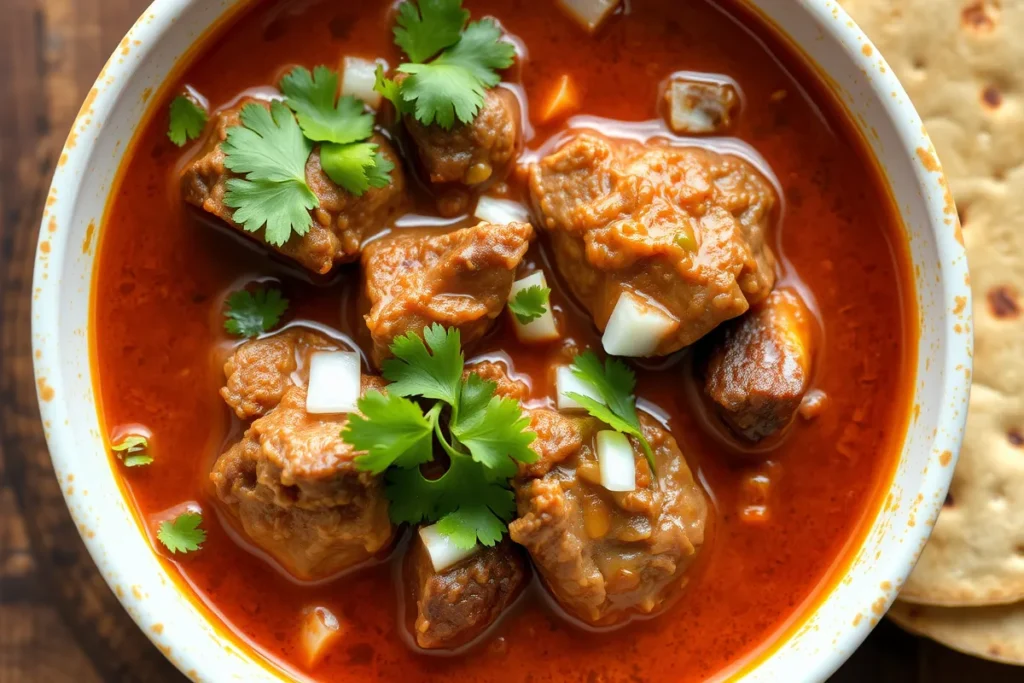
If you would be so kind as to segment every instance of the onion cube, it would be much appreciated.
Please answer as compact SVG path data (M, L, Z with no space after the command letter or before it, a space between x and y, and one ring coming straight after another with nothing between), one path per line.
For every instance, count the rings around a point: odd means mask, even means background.
M602 486L612 492L628 492L636 490L636 473L633 448L625 434L611 430L597 432L596 441L600 475Z
M506 225L510 223L530 223L529 209L521 203L510 200L491 197L484 195L479 198L475 211L473 215L483 221L494 224Z
M310 361L310 370L306 404L306 412L310 414L326 414L355 412L361 391L361 359L358 353L343 351L323 351L312 354Z
M557 325L549 302L544 313L528 323L521 323L513 313L512 315L516 333L520 341L537 343L553 341L560 338ZM509 297L510 302L522 290L536 286L544 288L548 287L543 271L536 271L526 277L513 283Z
M419 534L431 560L435 572L441 573L465 559L473 555L480 550L480 545L476 544L473 548L467 549L458 548L449 537L442 534L438 531L436 524L419 528Z
M575 375L571 366L557 366L556 374L557 408L561 410L576 410L585 409L577 401L568 396L569 393L575 393L592 399L599 403L604 402L597 389L587 382Z
M351 95L361 100L374 109L379 107L381 99L381 94L374 90L376 79L376 70L379 64L387 71L387 64L382 60L371 61L356 57L345 56L343 60L341 79L341 95Z
M654 355L661 342L678 328L680 322L658 306L633 293L624 291L620 296L607 323L602 339L603 348L609 355L632 357L641 357Z

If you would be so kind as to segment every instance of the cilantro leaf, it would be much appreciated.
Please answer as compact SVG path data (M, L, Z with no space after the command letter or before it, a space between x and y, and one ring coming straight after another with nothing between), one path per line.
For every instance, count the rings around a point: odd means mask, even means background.
M390 182L389 172L394 168L393 164L385 159L378 151L378 145L364 142L341 145L330 143L322 144L320 150L321 167L331 180L355 196L361 196L370 187L384 187ZM377 166L381 161L385 166Z
M146 437L137 435L129 435L119 443L110 447L123 462L126 467L136 467L150 464L155 460L145 452L148 450L148 441Z
M396 20L397 25L393 30L396 44L403 50L412 62L423 62L432 57L442 50L455 44L459 41L462 29L469 17L469 12L461 8L461 0L419 0L417 5L407 0L399 5Z
M182 147L190 140L196 139L202 134L208 119L208 115L206 111L188 96L178 94L172 101L169 108L169 114L170 120L168 134L169 139L178 147Z
M472 122L483 105L486 89L501 82L496 70L506 68L513 63L515 52L514 46L501 40L501 30L493 20L486 19L467 25L458 42L448 48L429 64L409 63L400 65L398 70L411 75L398 85L405 112L411 107L417 120L427 126L435 122L444 129L451 129L457 119L464 124Z
M486 505L476 503L460 506L458 509L443 516L437 522L439 532L450 538L457 548L468 549L476 545L477 541L487 546L492 546L500 542L507 528L505 521Z
M508 304L510 310L521 324L527 324L541 317L548 309L551 289L536 285L520 290Z
M528 429L530 421L516 400L494 396L496 385L471 373L461 392L457 417L450 426L452 434L468 449L472 459L488 468L490 479L508 479L516 474L517 468L513 459L527 463L535 462L538 456L529 446L536 438L536 434Z
M316 66L312 73L304 67L297 67L282 78L280 88L286 98L285 102L295 113L303 133L310 141L336 143L341 145L365 140L373 133L374 116L365 111L364 103L352 95L337 98L339 75L325 66Z
M395 169L395 164L378 151L374 157L374 162L373 166L366 168L366 178L370 187L379 188L388 186L391 182L390 172Z
M620 432L631 435L637 438L653 472L655 472L655 463L654 454L649 442L643 434L635 405L635 375L626 365L617 359L607 358L603 366L594 352L589 350L575 357L572 367L573 374L593 387L601 398L600 402L574 392L566 394L579 403L594 417Z
M400 113L406 113L406 109L404 101L401 96L401 86L397 81L387 78L382 66L378 65L375 72L375 79L374 90L379 93L386 99L390 101Z
M435 123L445 130L452 129L456 119L467 123L473 121L484 101L485 88L470 72L459 66L439 64L403 64L398 69L412 75L401 82L403 99L407 107L412 105L415 118L426 126Z
M385 494L390 502L389 512L393 523L429 521L442 519L457 512L438 530L450 536L457 547L469 549L478 538L482 544L492 546L501 539L506 524L515 514L514 494L504 483L494 482L488 477L487 469L467 456L455 454L451 456L450 468L438 479L426 479L418 468L388 470Z
M390 347L394 357L383 362L382 375L391 382L387 391L400 396L416 396L444 401L453 407L458 404L464 363L464 358L461 349L461 335L457 328L446 329L438 323L423 329L422 337L413 331L395 339Z
M433 433L439 410L433 410L426 417L418 405L393 393L384 394L378 391L369 391L357 401L360 414L351 414L342 434L344 440L358 450L366 452L354 459L360 469L379 474L391 466L409 468L431 461L433 449Z
M202 520L201 514L193 512L187 512L180 515L173 520L163 522L158 529L157 536L160 541L172 554L192 552L201 549L201 545L206 539L206 532L198 527Z
M271 329L278 324L289 303L277 289L258 288L253 291L243 290L236 291L229 296L227 302L226 319L224 325L225 329L229 334L246 338L255 337Z
M265 240L273 246L282 246L294 232L301 236L307 233L312 222L309 211L319 205L319 200L306 183L305 168L313 144L306 139L290 110L281 102L272 102L270 111L257 103L246 104L240 112L241 125L229 128L222 148L225 154L225 167L246 178L228 180L224 203L235 210L233 220L249 232L255 232L266 225Z
M440 55L433 63L462 67L468 71L481 83L488 88L498 84L501 80L496 71L507 68L512 65L515 55L515 48L512 44L501 40L502 31L492 19L485 19L469 24L463 32L460 41Z

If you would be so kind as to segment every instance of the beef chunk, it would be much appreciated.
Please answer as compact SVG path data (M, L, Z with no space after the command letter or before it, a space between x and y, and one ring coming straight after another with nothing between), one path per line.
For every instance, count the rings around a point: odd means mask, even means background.
M775 196L772 186L746 161L699 148L681 148L608 139L582 133L531 168L530 193L543 216L542 225L550 234L557 265L570 287L603 331L622 292L631 292L653 302L679 322L678 327L660 340L654 355L665 355L696 341L724 321L736 317L769 294L774 283L774 257L765 239Z
M299 579L308 580L326 577L364 561L388 545L393 535L382 479L355 468L352 448L343 442L339 434L347 421L346 415L318 416L305 413L305 389L293 386L285 391L279 406L252 424L242 439L217 460L210 476L219 498L237 518L249 539L276 559L288 571ZM363 377L363 390L384 388L379 378Z
M441 573L435 572L428 553L417 533L406 557L406 577L411 583L416 609L414 632L417 644L424 649L452 649L468 643L488 628L518 595L526 583L527 571L521 550L507 540L494 547L485 547L475 554Z
M319 148L315 148L306 165L307 183L319 200L320 206L312 211L313 221L308 233L303 236L293 235L282 247L272 247L314 273L327 274L336 264L358 260L362 242L385 227L402 202L405 185L404 174L398 154L386 139L375 134L370 141L378 145L383 156L395 164L390 184L382 188L370 188L360 197L351 194L333 183L323 171L320 163ZM227 138L227 129L240 124L240 111L244 105L253 102L268 106L265 102L247 100L234 107L214 114L201 152L183 171L181 186L185 200L243 232L242 227L232 220L235 211L224 204L227 181L238 176L227 169L221 145ZM262 228L257 233L244 233L265 244Z
M670 83L665 95L668 112L669 125L674 132L681 135L724 134L729 130L740 103L740 98L734 86L727 83L716 83L679 78L674 78Z
M529 394L529 387L522 381L512 379L509 375L506 367L503 363L490 361L482 361L473 364L466 368L462 376L465 381L471 373L477 375L486 381L494 382L496 386L495 394L500 397L513 399L518 401L525 400Z
M740 319L728 325L715 336L705 375L705 391L715 404L726 423L736 432L750 440L757 441L778 431L791 422L810 384L812 360L812 336L811 315L797 294L781 290L773 293Z
M226 384L219 392L240 419L247 420L262 417L279 404L286 389L294 384L296 377L304 387L308 381L309 361L312 353L319 350L338 350L338 344L320 333L307 329L293 328L270 337L249 341L241 345L226 362L224 368Z
M374 345L373 357L378 364L390 355L390 346L394 338L411 331L421 333L424 327L436 323L460 329L463 344L468 345L482 337L494 320L501 314L509 295L517 267L527 251L533 232L530 224L520 223L501 225L482 223L477 226L440 234L423 231L404 231L399 235L379 240L368 245L363 256L364 292L371 308L365 317Z
M673 437L647 416L641 415L642 429L654 448L657 473L657 487L637 442L633 442L637 472L637 491L613 494L601 486L595 443L596 432L607 428L592 418L564 418L560 422L548 414L549 426L539 431L533 448L543 455L540 462L522 472L515 485L519 517L508 526L512 540L526 547L551 593L566 610L587 623L598 625L618 623L633 614L651 614L665 605L682 585L681 579L703 542L707 503Z
M425 126L410 115L405 116L405 125L417 147L420 159L432 183L462 183L466 185L477 185L490 179L507 166L516 153L519 137L520 118L518 102L512 92L501 88L493 88L486 92L484 104L471 124L456 123L452 130L446 130L435 124Z

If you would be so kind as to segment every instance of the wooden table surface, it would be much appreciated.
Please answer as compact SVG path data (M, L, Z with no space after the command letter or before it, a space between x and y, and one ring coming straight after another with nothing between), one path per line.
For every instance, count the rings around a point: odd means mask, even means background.
M2 0L0 15L0 237L0 581L0 682L92 683L103 681L145 681L149 683L184 680L136 628L103 582L87 554L64 507L49 461L38 420L29 348L29 299L32 258L43 200L65 136L83 98L106 58L150 0ZM1024 671L974 660L927 641L911 637L885 621L834 678L835 683L960 682L966 679L996 683L1024 680Z

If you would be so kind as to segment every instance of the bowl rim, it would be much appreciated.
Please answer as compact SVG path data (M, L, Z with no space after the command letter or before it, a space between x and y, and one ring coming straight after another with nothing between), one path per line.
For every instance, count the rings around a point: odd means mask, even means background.
M949 229L950 195L921 119L905 91L873 44L837 3L831 0L799 0L793 5L806 12L835 36L852 62L871 73L870 83L906 154L914 162L915 184L921 191L941 264L939 275L944 305L940 334L948 344L939 364L946 370L940 390L943 396L965 396L969 393L973 335L954 333L954 324L971 324L971 295L959 223L953 207L953 229ZM47 268L59 271L68 252L68 232L56 233L52 226L69 224L80 195L81 174L95 150L97 138L85 135L73 140L80 121L87 115L102 122L117 103L141 60L118 60L116 49L99 75L72 128L53 177L49 195L61 198L43 214L33 275L32 348L38 402L51 459L59 479L74 468L75 435L67 420L72 399L59 371L63 349L57 334L61 278L47 278ZM952 454L943 467L927 467L919 492L940 502L921 509L917 526L904 531L903 548L890 551L888 567L876 572L890 577L898 587L909 575L938 515L958 457L967 413L953 401L943 401L935 420L942 428L933 436L931 463L942 453ZM131 40L132 49L145 59L186 9L204 0L154 0L129 30L122 45ZM134 602L118 588L117 597L142 630L188 677L199 681L212 666L192 648L177 648L175 657L150 628L157 619L140 600ZM864 620L837 635L830 649L822 649L804 671L812 680L823 680L837 669L869 633L878 619ZM797 627L788 628L769 649L754 655L729 677L754 673L797 635L798 627L829 606L835 584L800 614ZM121 555L107 555L103 533L87 533L84 525L76 524L92 558L100 566L111 565L117 572L104 572L105 581L115 590L114 575L126 575L136 566ZM250 5L253 0L224 0L219 21L209 25L176 61L163 70L163 85L219 22ZM243 656L275 680L286 681L288 673L267 665L259 654L241 651ZM815 73L829 83L829 72L808 56L795 41L788 41ZM182 585L161 580L163 590L180 592ZM69 491L61 486L72 517L76 516ZM897 594L894 589L883 597L886 610ZM961 302L959 318L950 312L955 299ZM127 144L118 151L118 165L132 145ZM893 491L898 474L894 469L888 490ZM861 551L867 543L867 534L856 541ZM197 619L206 622L208 616L196 609ZM966 368L966 372L951 372L955 364ZM897 201L892 183L886 178L886 185ZM772 28L786 39L790 37L777 26ZM845 549L844 555L854 556L857 549ZM125 496L115 480L116 496ZM773 25L756 6L757 15ZM848 103L839 99L849 118ZM895 203L902 221L904 208ZM88 283L90 300L95 282ZM91 334L85 333L91 350ZM885 610L874 610L879 618ZM741 0L750 7L753 0Z

